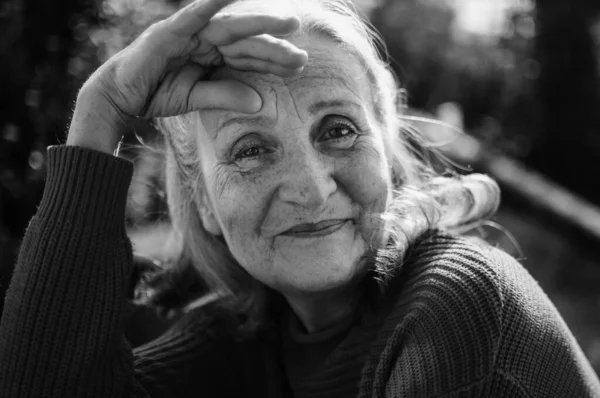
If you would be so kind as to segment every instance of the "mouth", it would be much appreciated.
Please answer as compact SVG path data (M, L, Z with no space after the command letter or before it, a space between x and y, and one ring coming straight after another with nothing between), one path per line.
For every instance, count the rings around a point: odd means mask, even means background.
M302 238L310 238L324 236L331 234L342 228L346 223L351 222L351 219L333 219L331 220L326 220L316 223L306 223L297 225L285 231L280 235Z

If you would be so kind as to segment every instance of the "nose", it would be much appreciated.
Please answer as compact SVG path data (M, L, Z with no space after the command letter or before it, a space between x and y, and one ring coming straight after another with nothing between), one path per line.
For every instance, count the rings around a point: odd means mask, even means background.
M337 185L333 177L333 166L321 155L313 149L302 153L296 153L287 164L287 169L283 176L278 193L281 200L288 203L304 207L310 209L317 209L323 206L331 194L337 190Z

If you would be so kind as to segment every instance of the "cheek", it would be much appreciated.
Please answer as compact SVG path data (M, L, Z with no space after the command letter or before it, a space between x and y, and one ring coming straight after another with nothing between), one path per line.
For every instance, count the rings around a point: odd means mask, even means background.
M374 249L378 248L386 242L385 223L380 216L386 211L392 189L388 162L382 146L369 146L363 148L354 155L348 158L340 169L339 180L351 200L361 208L361 215L357 227L360 234L367 247Z
M241 267L247 271L254 278L270 286L274 286L277 275L273 270L275 251L270 240L266 240L261 234L260 229L272 201L269 186L258 181L249 181L227 184L223 189L221 198L216 198L216 210L225 240L232 255Z
M254 235L258 227L261 214L266 202L263 192L257 188L255 184L239 182L237 177L222 176L217 173L213 186L213 191L215 194L213 201L216 212L227 240L232 240L231 244L239 244L239 236L250 238Z
M270 191L262 180L255 178L243 178L237 174L216 169L212 175L211 185L213 196L214 209L220 224L225 239L231 252L238 262L246 268L258 254L255 249L261 245L260 238L260 227L270 203ZM252 270L246 269L252 274Z
M361 205L364 210L369 213L380 213L385 211L388 196L391 186L391 182L388 162L384 152L383 146L376 143L367 143L357 145L356 151L344 161L344 163L340 169L340 180L348 193L354 201Z

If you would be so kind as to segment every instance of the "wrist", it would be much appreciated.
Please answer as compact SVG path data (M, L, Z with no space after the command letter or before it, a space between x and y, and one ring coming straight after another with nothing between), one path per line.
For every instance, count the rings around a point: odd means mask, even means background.
M66 145L81 146L111 154L115 152L121 139L127 128L130 118L118 111L105 96L97 92L89 93L84 87L79 93L69 130Z

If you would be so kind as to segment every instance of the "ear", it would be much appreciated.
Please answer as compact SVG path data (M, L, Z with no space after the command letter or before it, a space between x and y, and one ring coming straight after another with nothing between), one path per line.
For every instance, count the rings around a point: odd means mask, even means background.
M201 221L203 226L207 231L213 235L218 236L222 235L222 231L211 205L208 201L208 198L204 197L202 203L198 203L198 208Z

